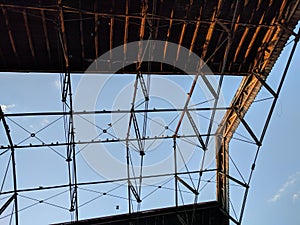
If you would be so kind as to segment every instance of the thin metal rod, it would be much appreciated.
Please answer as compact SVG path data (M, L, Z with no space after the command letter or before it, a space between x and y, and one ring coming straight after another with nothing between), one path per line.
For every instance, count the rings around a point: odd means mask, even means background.
M194 90L197 83L197 81L200 75L198 74L199 75L195 75L193 82L187 97L184 107L184 109L187 109L188 107L188 105L190 101ZM176 128L174 136L175 135L177 135L181 126L184 116L187 110L183 110L180 117L179 121Z
M8 139L11 151L12 164L13 176L14 196L14 200L15 220L15 224L17 225L19 224L18 213L18 204L17 193L18 195L17 188L18 190L17 183L17 173L16 166L15 151L14 146L11 135L10 134L9 126L7 125L5 117L1 107L0 105L0 117L2 120L5 130L7 138Z
M127 188L128 190L127 189L128 199L128 213L131 214L131 189L130 172L130 162L129 153L130 155L129 148L129 144L127 144L126 147L126 160L127 164L126 162L127 170L127 179L126 177L127 183Z
M174 176L175 180L174 178L175 185L174 183L175 187L175 204L177 208L178 206L178 183L177 176L178 178L177 165L177 157L176 150L177 152L176 147L177 143L176 142L176 138L174 135L173 141L174 161Z
M35 188L19 189L17 191L18 193L23 192L41 191L54 189L65 188L69 187L69 184L63 184L61 185L51 186L39 187ZM97 185L105 184L110 183L120 182L124 182L128 180L127 176L126 178L115 179L111 180L94 181L86 182L82 182L77 184L78 186ZM159 174L143 176L144 179L149 179L161 177L170 177L176 175L173 173L167 173L165 174ZM181 175L194 174L199 173L199 170L195 171L183 172L178 172L177 175ZM207 169L200 172L203 172L201 173L208 172L214 172L217 170L215 169ZM8 191L0 193L3 195L6 194L12 194L15 192L13 191ZM130 178L130 180L137 179L139 178Z
M10 204L10 203L14 201L15 197L13 194L4 204L0 209L0 215L2 215L2 214L7 208Z
M80 115L99 114L115 114L136 113L146 113L144 112L153 113L157 113L180 112L188 110L189 111L211 111L209 110L225 111L233 108L231 107L215 107L217 108L209 107L198 108L200 107L196 108L192 108L184 109L185 108L169 109L156 108L150 109L141 109L137 110L133 109L129 110L112 110L92 111L81 111L83 112L75 111L74 110L73 115ZM70 115L70 112L37 112L35 113L7 113L3 115L6 117L18 117L29 116L27 117L34 116L57 116Z
M124 142L128 141L128 143L137 141L137 138L133 138L129 139L110 139L85 141L74 141L74 144L77 145L98 144L101 143L117 143ZM17 149L35 148L46 147L55 147L62 146L71 145L70 143L66 142L58 142L54 143L47 143L37 144L19 145L15 145L14 148ZM145 141L159 140L166 139L173 139L173 136L156 136L152 137L146 137L142 139ZM194 134L193 134L191 135L178 135L175 137L183 139L194 138L198 136ZM5 149L5 150L9 148L9 146L0 146L0 150ZM203 134L200 136L206 136L209 134ZM210 134L210 136L215 136L215 134Z

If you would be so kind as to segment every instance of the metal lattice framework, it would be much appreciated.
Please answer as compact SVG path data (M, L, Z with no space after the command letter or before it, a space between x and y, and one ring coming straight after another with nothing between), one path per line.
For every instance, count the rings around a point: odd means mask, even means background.
M62 110L58 110L10 113L0 108L0 118L3 126L0 147L0 158L4 166L1 175L0 221L17 224L27 223L23 218L28 216L26 209L39 208L35 213L47 215L41 206L55 207L64 212L62 216L53 212L55 219L47 222L74 221L116 213L107 206L114 203L118 212L130 215L144 210L173 206L177 209L185 205L193 205L190 212L176 215L177 224L195 224L197 220L197 208L200 203L211 201L216 202L226 219L215 222L225 224L231 222L241 225L250 183L258 155L299 39L299 33L293 31L300 17L300 1L169 1L93 1L36 1L2 1L0 16L0 70L7 76L15 76L10 72L51 72L53 77L60 79L60 97ZM40 169L50 184L36 186L28 184L26 180L36 179L27 174L25 180L19 176L27 169L17 166L26 154L33 158L34 152L42 152L52 167L65 168L63 174L51 174L52 170ZM255 148L254 161L249 160L251 171L247 174L241 172L230 149L232 139L247 143ZM271 101L269 109L264 108L266 115L259 134L252 127L245 115L254 101ZM268 84L267 78L284 47L293 42L293 46L289 57L276 88ZM25 120L45 118L51 120L35 131ZM242 191L242 198L236 207L229 189L237 187ZM107 164L104 150L120 161L123 167ZM109 177L100 172L102 167L111 170L122 168L118 175ZM231 102L226 105L222 100L224 91L233 93ZM158 161L162 161L161 169L167 157L172 163L166 163L166 170L155 170ZM261 89L266 90L271 97L256 99ZM99 94L92 108L86 107L94 94ZM84 84L84 79L92 79L84 89L86 93L80 92L80 85ZM228 84L233 79L240 83L237 89ZM135 43L136 52L132 53L130 43ZM204 61L194 62L193 55ZM131 94L122 96L127 87ZM236 131L243 126L243 135ZM156 56L161 55L163 60L157 61ZM293 36L293 41L288 43L289 36ZM96 224L91 218L87 223ZM86 168L86 160L92 168ZM122 50L116 54L116 47ZM33 76L47 76L44 74L37 74ZM88 75L78 75L85 71ZM162 215L169 214L161 210ZM100 173L95 175L93 169ZM92 156L84 155L93 152Z

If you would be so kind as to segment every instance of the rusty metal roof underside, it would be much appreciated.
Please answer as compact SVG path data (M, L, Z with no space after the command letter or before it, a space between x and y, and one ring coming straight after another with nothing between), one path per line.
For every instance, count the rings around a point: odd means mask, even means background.
M238 4L237 13L234 17L235 1L222 1L214 0L192 1L177 0L135 1L130 0L96 1L92 0L68 1L49 0L45 1L35 0L28 1L14 0L2 0L0 14L0 72L63 72L67 62L70 72L76 73L85 71L92 62L104 53L118 46L135 41L152 39L172 42L184 46L198 55L205 60L209 59L208 64L214 73L220 74L222 70L227 43L228 33L230 33L230 46L226 64L223 71L224 74L239 75L246 75L252 72L254 68L261 67L261 63L268 53L269 57L264 66L267 74L278 57L290 34L280 28L279 24L293 29L299 18L297 13L299 1L279 0L267 1L263 0L243 0ZM153 63L150 73L174 74L183 73L176 68L176 63L172 66ZM123 69L120 73L136 73L136 65L132 65ZM99 69L99 73L109 72ZM143 69L147 72L147 66Z
M232 101L231 108L239 108L239 118L243 117L263 84L257 78L257 73L263 80L267 77L285 45L300 17L300 7L299 0L253 0L229 1L207 0L200 1L168 0L145 1L119 0L107 1L83 0L77 1L49 0L45 1L35 0L28 1L2 0L0 15L0 72L64 72L67 66L71 73L82 73L100 56L114 48L131 42L150 39L166 41L178 44L185 47L206 61L213 73L244 76L241 85ZM150 71L147 63L142 63L140 70L144 73L159 74L183 74L176 66L177 61L172 66L161 63L152 62ZM222 123L226 125L222 135L230 140L240 121L235 111L231 109L226 114ZM138 62L119 70L118 73L137 73ZM97 73L110 73L107 69L112 62L109 57L105 69L98 68ZM128 53L124 46L124 62ZM165 54L169 53L166 45ZM137 62L141 55L136 55Z

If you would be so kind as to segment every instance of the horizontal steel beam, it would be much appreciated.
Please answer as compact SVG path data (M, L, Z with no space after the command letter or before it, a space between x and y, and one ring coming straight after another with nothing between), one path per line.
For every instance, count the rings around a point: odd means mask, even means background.
M99 140L101 139L96 140L86 141L78 141L70 143L66 142L45 143L37 144L18 145L14 145L14 149L34 148L45 147L57 147L59 146L74 145L72 144L79 145L97 144L102 143L113 143L126 142L126 141L130 142L134 141L138 141L140 139L134 138L127 139L125 138L123 139L107 139ZM147 141L154 140L168 139L172 139L174 138L173 134L169 136L158 136L141 138L141 140ZM198 138L198 136L194 134L190 135L177 135L176 138L182 139L193 138ZM10 146L0 146L0 150L3 149L7 150L6 149L10 148ZM203 134L200 136L215 136L215 134ZM196 146L202 148L202 146L198 145Z
M122 109L114 110L108 110L86 111L75 111L74 110L73 115L81 115L100 114L115 114L136 113L146 113L144 112L151 113L157 113L172 112L193 111L209 111L213 110L224 111L231 109L231 107L221 107L215 108L209 107L205 107L199 108L201 107L197 108L193 108L183 109L176 108L178 109L168 109L156 108L150 109L130 110L120 110ZM72 112L67 112L57 111L55 112L32 112L25 113L27 112L21 113L8 113L4 114L5 117L9 117L38 116L57 116L70 115L71 113Z
M17 192L19 193L23 192L42 191L54 189L67 188L69 188L69 184L63 184L59 185L47 186L44 187L42 186L35 188L18 189ZM111 180L94 181L86 182L81 182L77 183L77 186L97 185L98 185L110 183L123 182L129 181L128 180L127 176L126 178L115 179ZM174 177L176 173L167 173L165 174L157 174L153 175L143 176L143 179L148 179L162 177ZM198 171L197 171L178 172L177 175L182 175L193 174L210 172L214 172L217 170L215 169L204 169L206 170ZM6 194L12 194L15 192L13 191L8 191L0 193L3 195ZM133 180L140 179L140 177L132 178L131 176L130 180L135 181ZM124 182L124 186L126 185Z

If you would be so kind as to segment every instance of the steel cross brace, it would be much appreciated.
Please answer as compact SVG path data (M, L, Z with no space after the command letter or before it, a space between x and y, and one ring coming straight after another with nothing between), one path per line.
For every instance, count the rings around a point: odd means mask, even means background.
M10 134L10 130L5 118L4 113L2 110L1 105L0 108L0 120L2 120L3 125L5 129L6 135L10 146L9 147L11 150L12 163L13 177L13 181L14 193L12 197L13 197L14 201L15 221L15 224L17 225L19 224L18 213L18 201L17 196L18 194L17 189L18 191L17 184L17 173L16 166L15 153L14 144L12 140L12 138ZM8 206L4 206L10 204L9 200L1 209L6 210L4 209Z

